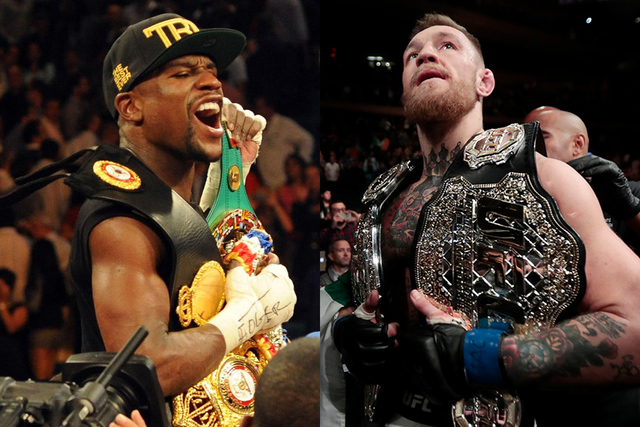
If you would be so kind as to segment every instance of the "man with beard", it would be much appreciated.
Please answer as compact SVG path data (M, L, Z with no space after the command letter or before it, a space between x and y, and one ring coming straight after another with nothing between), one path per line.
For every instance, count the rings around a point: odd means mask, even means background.
M534 425L543 426L582 425L609 425L617 409L599 405L598 389L639 383L638 359L640 355L640 315L637 310L640 260L606 225L596 198L586 181L565 163L533 153L536 139L541 138L536 124L510 126L483 132L482 102L494 90L494 75L484 65L479 41L447 16L428 13L415 27L404 53L403 98L406 116L416 124L423 155L422 162L400 164L375 181L362 198L368 209L359 220L352 271L356 301L361 303L354 314L337 319L333 331L334 340L352 374L366 384L366 415L382 424L439 426L462 425ZM616 420L636 426L640 418Z

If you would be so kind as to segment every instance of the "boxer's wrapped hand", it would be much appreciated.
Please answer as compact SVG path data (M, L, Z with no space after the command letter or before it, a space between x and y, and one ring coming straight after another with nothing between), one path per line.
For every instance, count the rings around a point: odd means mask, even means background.
M245 109L237 103L233 103L225 97L223 101L222 115L226 118L227 128L231 134L230 136L240 150L243 164L243 168L248 170L252 163L254 163L259 154L259 150L262 140L262 135L266 125L266 120L263 116L254 114L251 110Z
M616 219L623 220L636 216L640 211L640 199L634 196L629 186L628 181L623 172L614 162L594 155L587 155L567 162L571 166L590 182L593 190L600 202L602 209Z
M251 276L240 266L232 268L226 276L225 290L226 306L208 322L218 328L224 337L226 348L226 354L256 334L270 330L286 321L292 316L296 298L292 283L289 278L285 266L271 264L266 267L256 276Z
M343 360L351 373L359 380L367 384L380 384L385 383L391 370L395 344L395 337L388 337L388 325L384 323L373 323L372 321L359 318L354 314L338 318L333 328L333 338L337 348L343 356Z
M297 300L293 283L290 279L286 267L280 264L271 263L266 266L255 276L250 276L249 281L254 292L258 297L260 303L264 310L262 321L259 327L259 332L261 333L269 331L287 321L291 318L294 312L294 307Z

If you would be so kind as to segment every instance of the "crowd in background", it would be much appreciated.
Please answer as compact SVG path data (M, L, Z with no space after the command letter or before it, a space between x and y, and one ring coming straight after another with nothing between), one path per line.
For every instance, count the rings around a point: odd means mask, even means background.
M319 1L283 0L171 0L167 1L135 0L108 1L0 0L0 193L11 191L17 178L89 146L119 143L118 127L106 109L102 93L102 62L107 50L128 25L164 12L178 13L203 28L226 27L240 30L248 37L245 52L220 76L226 98L267 117L269 125L264 133L261 155L247 179L247 191L260 220L273 236L275 252L289 269L299 300L294 318L286 326L292 338L317 330L317 227L312 219L317 218L321 173L318 165L319 103ZM59 180L9 209L0 209L0 376L11 376L18 380L51 378L60 362L79 349L79 324L76 317L74 297L66 272L76 216L83 200ZM194 186L194 195L200 194L202 187Z

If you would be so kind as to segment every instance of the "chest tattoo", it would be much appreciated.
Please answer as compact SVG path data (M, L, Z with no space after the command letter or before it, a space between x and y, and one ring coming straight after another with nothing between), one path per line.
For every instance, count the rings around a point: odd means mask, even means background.
M444 174L454 158L462 150L459 142L456 147L450 151L442 147L439 152L431 151L426 157L426 166L421 179L418 183L411 186L402 192L387 209L384 215L383 230L383 255L392 259L405 258L410 256L413 240L422 208L437 190Z

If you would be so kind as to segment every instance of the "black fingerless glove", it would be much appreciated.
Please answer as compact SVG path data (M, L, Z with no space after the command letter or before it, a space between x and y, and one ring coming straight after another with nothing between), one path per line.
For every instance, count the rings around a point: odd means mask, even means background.
M407 377L429 400L437 404L451 404L461 399L476 394L479 388L489 386L501 387L502 383L502 362L499 354L502 331L490 329L475 329L468 332L461 326L443 323L411 327L401 329L398 335L398 340L401 359L407 364L410 370Z
M623 172L614 162L594 155L588 155L567 162L571 166L589 181L601 205L602 209L616 219L623 220L636 216L640 211L640 199L634 196L630 189L628 181Z
M333 328L333 337L335 345L342 355L344 362L352 374L360 381L366 384L385 384L393 370L393 358L395 339L387 336L387 324L376 323L358 318L354 315L349 315L338 319Z

